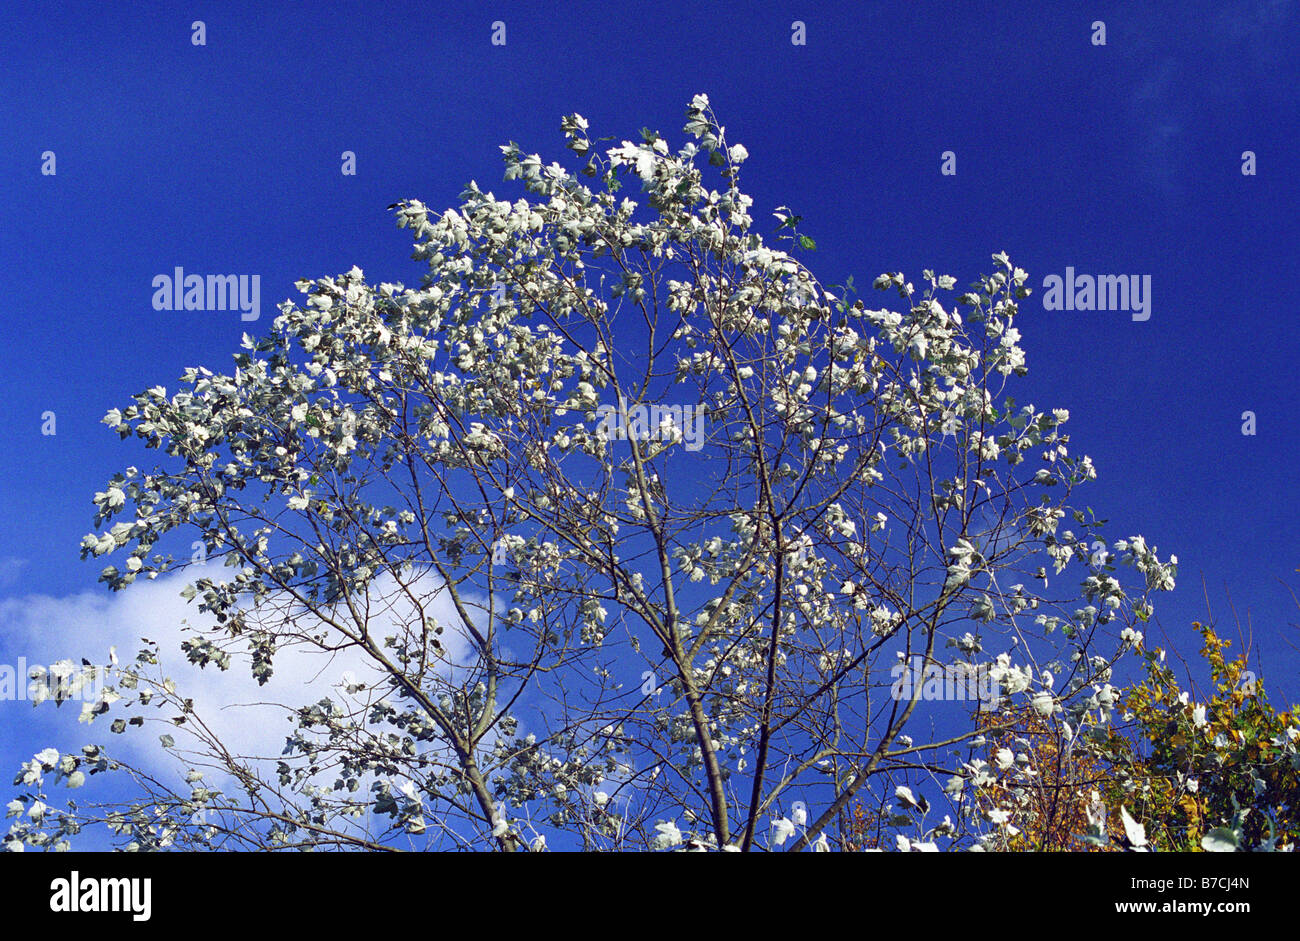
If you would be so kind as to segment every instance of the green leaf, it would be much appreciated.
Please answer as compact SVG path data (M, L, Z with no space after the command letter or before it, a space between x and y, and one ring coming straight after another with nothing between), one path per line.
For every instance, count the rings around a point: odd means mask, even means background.
M805 235L799 236L799 242L802 248L809 251L816 251L816 242L810 237Z
M1230 829L1220 827L1212 829L1202 837L1201 843L1202 849L1208 852L1236 852L1239 848L1236 834Z

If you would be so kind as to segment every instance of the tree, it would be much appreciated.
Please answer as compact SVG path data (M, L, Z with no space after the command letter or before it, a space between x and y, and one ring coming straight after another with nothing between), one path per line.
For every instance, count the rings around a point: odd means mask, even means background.
M1181 687L1161 648L1140 651L1145 678L1118 691L1111 721L1095 724L1078 733L1065 719L1027 705L1007 705L978 717L995 782L979 796L986 811L1001 811L1007 819L1003 849L1030 851L1141 850L1177 851L1293 850L1300 836L1300 789L1295 772L1300 771L1300 718L1295 707L1279 713L1270 703L1263 684L1248 668L1245 654L1231 661L1224 655L1231 642L1220 638L1213 625L1193 623L1204 642L1201 652L1209 669L1209 692L1199 704Z
M1294 850L1300 839L1300 718L1295 707L1279 713L1270 703L1262 683L1248 669L1244 655L1231 661L1224 655L1231 642L1220 638L1211 624L1193 624L1205 643L1201 652L1209 667L1211 689L1205 702L1197 703L1181 688L1162 650L1144 653L1146 680L1125 692L1121 709L1130 729L1112 728L1088 743L1089 751L1103 761L1107 772L1099 792L1110 807L1121 807L1142 824L1145 843L1153 848L1177 851ZM1104 832L1093 832L1094 840L1106 837Z
M1099 759L1077 747L1071 723L1027 704L1006 707L981 718L985 736L987 759L995 781L979 795L985 813L1009 813L1001 848L1018 851L1083 851L1090 848L1086 836L1095 809L1097 789L1104 786L1107 770Z
M63 847L84 827L107 821L125 846L585 848L823 849L846 844L852 807L878 802L883 826L905 847L994 845L1001 825L982 811L978 793L991 782L963 707L930 715L929 680L902 691L900 669L917 662L1086 722L1107 711L1111 665L1139 641L1153 592L1172 588L1177 558L1162 562L1141 537L1103 541L1103 521L1067 501L1096 471L1067 448L1066 411L1017 406L1004 387L1027 370L1016 322L1028 275L998 253L995 271L954 297L955 278L925 272L921 291L897 272L876 279L905 309L867 309L851 285L825 288L796 254L816 247L787 209L776 211L789 252L764 244L738 182L746 148L728 143L703 94L687 108L688 142L674 153L655 131L596 153L579 114L561 122L577 172L505 145L506 176L531 194L508 203L470 183L458 208L439 214L410 199L393 210L429 269L419 288L367 283L361 270L298 284L306 303L285 302L269 336L245 339L233 375L189 368L180 393L151 387L104 422L169 458L148 474L130 466L96 496L96 526L124 517L83 542L83 557L126 553L100 577L114 591L176 570L193 579L184 592L210 620L182 645L192 664L224 670L243 660L261 681L301 649L336 652L361 664L354 682L307 706L284 705L296 724L282 756L247 756L214 736L148 643L133 662L89 668L67 684L106 677L111 685L83 714L98 727L115 711L114 732L161 724L176 778L144 774L102 742L68 755L49 748L22 767L9 846ZM85 771L132 775L131 800L50 809L47 777L80 785ZM197 537L206 565L170 554ZM617 195L626 181L640 182L644 203ZM1118 565L1137 570L1131 588L1120 585Z

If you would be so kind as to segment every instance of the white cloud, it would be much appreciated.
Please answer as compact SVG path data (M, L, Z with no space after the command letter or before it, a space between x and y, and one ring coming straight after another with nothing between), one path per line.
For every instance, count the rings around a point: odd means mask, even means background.
M358 650L324 651L304 643L282 648L274 657L274 675L261 687L251 674L248 653L234 654L226 672L211 664L202 669L188 662L180 642L216 625L215 619L180 597L180 591L197 576L192 572L180 572L150 581L139 581L120 592L89 591L61 598L39 595L0 599L0 622L6 626L0 660L16 669L23 657L28 669L66 659L108 663L110 646L124 665L133 659L143 636L159 643L160 672L176 681L179 694L193 699L195 713L232 754L256 758L263 771L273 768L294 725L288 718L293 708L317 702L324 697L362 703L375 696L382 673ZM108 727L113 718L137 715L170 719L176 709L114 709L88 726L76 722L82 704L74 700L57 709L48 702L34 709L29 701L0 702L7 740L23 757L51 745L67 752L93 741L109 746L115 754L175 785L185 770L159 748L158 735L172 733L178 745L185 745L185 734L168 723L151 723L116 736ZM455 667L442 667L440 674L461 673L474 652L466 636L454 629L459 620L445 592L439 592L436 576L421 576L410 585L411 593L446 630L439 638ZM419 623L415 603L397 588L394 577L385 573L371 583L370 632L381 644L385 635L399 633L403 624ZM290 610L294 627L305 635L321 623L309 615ZM342 687L346 680L359 680L375 686L349 697Z

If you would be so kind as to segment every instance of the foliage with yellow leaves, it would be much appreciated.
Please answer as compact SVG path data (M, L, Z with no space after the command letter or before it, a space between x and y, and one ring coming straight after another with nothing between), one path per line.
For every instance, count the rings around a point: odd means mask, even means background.
M1146 839L1152 848L1177 851L1204 849L1284 849L1300 843L1300 724L1296 706L1280 713L1269 702L1262 684L1248 669L1244 655L1228 661L1225 652L1232 642L1219 637L1211 625L1193 624L1204 640L1202 655L1210 665L1211 683L1208 703L1193 703L1158 650L1146 653L1147 680L1125 692L1120 711L1131 724L1131 732L1111 727L1089 749L1109 771L1102 796L1109 806L1126 805L1135 818L1144 822Z
M1042 714L1030 704L1004 707L979 717L993 783L979 791L980 810L1005 812L1001 848L1016 851L1071 851L1140 848L1162 851L1293 849L1300 840L1300 726L1297 707L1278 713L1241 656L1229 661L1224 653L1232 643L1219 637L1211 625L1195 624L1205 643L1201 652L1210 667L1211 688L1208 702L1197 703L1182 689L1162 650L1144 651L1146 679L1121 692L1115 711L1123 723L1106 722L1077 734L1056 715Z

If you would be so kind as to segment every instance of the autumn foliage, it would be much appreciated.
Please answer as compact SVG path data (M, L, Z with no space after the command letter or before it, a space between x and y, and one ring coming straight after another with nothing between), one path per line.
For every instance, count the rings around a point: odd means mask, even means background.
M1102 795L1108 806L1125 803L1134 817L1145 822L1147 837L1153 848L1179 851L1198 850L1215 829L1233 831L1242 848L1294 845L1300 838L1300 759L1296 749L1300 728L1295 707L1279 712L1269 702L1262 683L1249 672L1244 655L1228 661L1225 652L1232 642L1219 637L1211 626L1194 624L1203 639L1202 655L1210 666L1209 700L1198 704L1180 688L1173 670L1158 651L1146 654L1147 679L1125 693L1121 711L1132 716L1130 729L1113 729L1094 749L1108 773Z
M973 714L986 777L973 796L973 816L998 829L997 849L1025 852L1112 852L1137 848L1156 851L1292 849L1300 840L1300 720L1295 706L1279 712L1269 701L1262 683L1248 669L1245 655L1227 658L1231 642L1219 637L1212 626L1196 623L1209 673L1209 686L1193 694L1184 690L1161 649L1142 651L1145 679L1119 691L1110 718L1078 729L1058 712L1004 699L1000 708ZM855 805L845 824L844 849L862 851L879 847L882 816Z
M1195 624L1204 641L1201 653L1210 668L1210 697L1199 704L1183 689L1160 649L1144 652L1146 679L1122 691L1114 714L1120 719L1076 735L1056 716L1042 716L1028 705L1009 707L978 717L997 782L979 793L981 809L1015 807L1005 834L1005 849L1025 851L1111 850L1127 845L1120 819L1120 807L1143 824L1148 849L1199 852L1207 839L1229 841L1241 848L1293 846L1300 836L1300 757L1295 749L1300 733L1295 707L1279 713L1269 702L1262 684L1249 672L1244 655L1230 661L1225 654L1232 642L1219 637L1211 626ZM1089 820L1105 821L1105 830L1115 841L1089 836ZM999 754L1005 759L1008 751L1013 757L1009 767L1000 767Z

